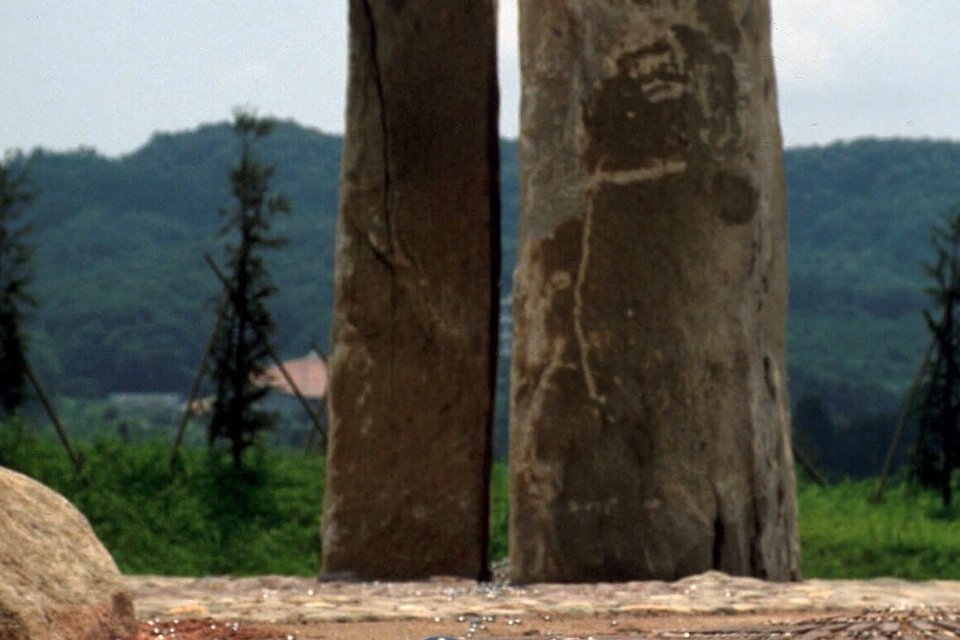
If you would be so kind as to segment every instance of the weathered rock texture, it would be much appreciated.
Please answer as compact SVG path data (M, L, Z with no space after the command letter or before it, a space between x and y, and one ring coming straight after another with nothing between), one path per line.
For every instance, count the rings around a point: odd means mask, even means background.
M85 517L60 495L23 475L0 467L0 640L97 640L126 637L136 631L137 625L131 597L112 558L96 537Z
M499 215L496 65L493 0L452 0L439 3L426 0L353 0L350 4L350 71L336 262L330 401L330 440L322 531L323 576L409 580L439 573L477 578L484 574L488 521L488 488L496 342Z
M511 562L518 581L579 581L677 578L711 569L781 580L799 577L794 478L785 380L786 228L779 125L769 37L769 3L765 0L526 0L520 4L523 93L520 145L522 215L515 284L511 422Z

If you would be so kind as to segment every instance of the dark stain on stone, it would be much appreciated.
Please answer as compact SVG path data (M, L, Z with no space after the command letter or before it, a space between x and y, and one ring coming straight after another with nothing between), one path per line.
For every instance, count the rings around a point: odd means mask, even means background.
M765 30L763 25L770 24L769 3L750 2L742 15L740 22L742 36L748 40L749 46L756 47L761 44L761 35Z
M731 13L730 4L726 2L718 2L714 0L697 0L697 12L701 22L707 24L714 38L736 50L739 48L741 37L740 31Z
M621 56L617 61L618 71L617 75L605 81L599 89L592 94L584 110L584 123L588 133L589 147L584 154L583 160L589 172L595 171L602 160L604 170L628 170L645 164L648 160L684 154L688 145L686 119L696 116L696 102L686 87L690 82L689 71L683 68L667 42L660 41ZM683 87L679 99L653 103L644 92L644 85L659 85L664 91L673 90L678 85ZM657 62L653 69L637 75L631 73L632 69L649 67L651 59Z
M723 137L729 134L734 140L740 140L742 132L737 116L739 108L738 97L740 93L732 56L724 53L717 53L711 45L708 35L685 26L674 26L672 31L696 67L710 70L706 75L709 79L706 90L708 112L704 117L710 121L709 129L715 137Z
M777 396L777 386L774 374L772 358L768 355L764 355L763 360L763 365L766 383L768 391L771 397L775 399Z
M726 140L740 140L741 132L737 114L738 85L730 55L716 52L709 41L710 35L685 26L674 26L671 38L663 38L649 45L621 55L617 61L617 74L603 82L583 105L583 120L588 146L581 158L586 170L592 173L602 166L605 171L629 170L658 164L666 158L684 157L690 164L713 157L716 151L725 151ZM711 132L711 140L701 141L698 133L705 130ZM707 86L695 86L704 81ZM697 96L707 96L703 102Z
M739 225L748 223L754 218L758 205L759 195L756 189L747 178L726 172L720 172L714 175L712 183L712 190L718 204L720 217L727 225Z
M714 530L712 556L712 565L714 569L721 569L723 559L722 555L725 539L725 531L723 522L721 516L718 514L715 519L714 524Z

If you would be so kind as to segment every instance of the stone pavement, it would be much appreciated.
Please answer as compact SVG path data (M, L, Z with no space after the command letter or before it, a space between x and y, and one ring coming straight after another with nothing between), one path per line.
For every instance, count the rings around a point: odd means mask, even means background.
M314 579L276 576L183 578L132 576L127 578L141 621L170 624L176 620L207 620L249 625L269 625L283 638L365 638L400 637L414 639L443 634L455 637L622 637L799 638L813 640L828 637L934 637L940 640L959 637L960 581L911 582L892 579L860 581L811 580L800 583L771 583L710 572L672 583L654 582L573 585L549 584L514 586L442 578L416 583L317 583Z

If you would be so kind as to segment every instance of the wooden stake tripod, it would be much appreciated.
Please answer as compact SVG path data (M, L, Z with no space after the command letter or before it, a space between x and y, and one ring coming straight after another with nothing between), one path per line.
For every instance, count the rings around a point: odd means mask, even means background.
M199 366L189 393L184 413L181 419L168 463L168 471L172 470L178 455L178 451L190 417L192 405L195 399L203 376L203 372L210 355L214 341L224 313L228 304L235 294L229 282L209 255L204 255L206 261L224 288L217 310L215 320L203 352ZM320 441L320 450L326 450L326 432L319 417L305 398L262 332L257 335L266 347L267 353L309 416L313 426L311 436L315 433L319 435Z

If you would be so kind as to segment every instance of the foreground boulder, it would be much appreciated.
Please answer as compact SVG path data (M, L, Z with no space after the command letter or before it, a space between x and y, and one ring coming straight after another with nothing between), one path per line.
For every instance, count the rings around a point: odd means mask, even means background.
M132 599L112 558L96 537L85 517L63 497L32 479L0 467L0 640L101 640L126 637L136 631L137 626Z

